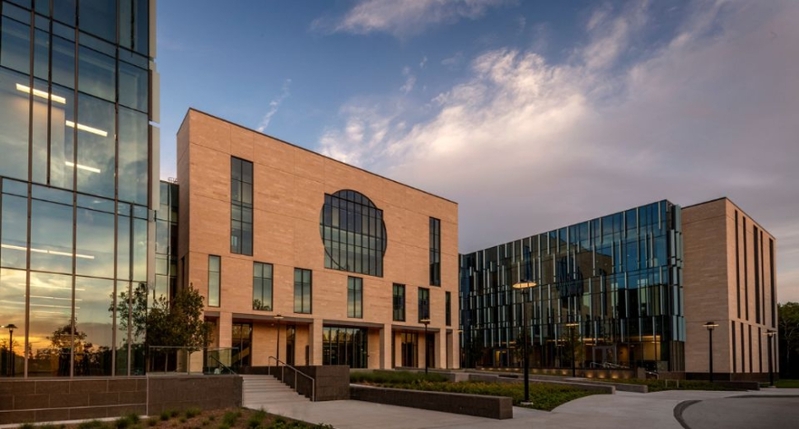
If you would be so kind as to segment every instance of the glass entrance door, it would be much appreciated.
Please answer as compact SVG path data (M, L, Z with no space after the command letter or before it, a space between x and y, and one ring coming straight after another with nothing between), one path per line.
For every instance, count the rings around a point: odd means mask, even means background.
M251 346L252 324L248 323L234 323L232 326L232 358L231 362L233 368L238 368L242 366L251 366Z

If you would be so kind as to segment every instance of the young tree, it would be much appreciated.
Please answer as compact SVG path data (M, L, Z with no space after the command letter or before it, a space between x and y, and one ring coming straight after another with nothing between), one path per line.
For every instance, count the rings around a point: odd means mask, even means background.
M791 366L791 355L799 352L799 303L795 302L790 302L778 305L778 314L779 318L778 325L779 342L785 346L780 349L784 356L785 367L782 372L786 375L795 373Z
M188 287L179 289L170 301L164 296L155 299L152 307L147 314L146 333L146 345L151 346L165 346L182 347L192 351L198 350L205 345L209 332L209 326L202 320L203 298L195 288Z

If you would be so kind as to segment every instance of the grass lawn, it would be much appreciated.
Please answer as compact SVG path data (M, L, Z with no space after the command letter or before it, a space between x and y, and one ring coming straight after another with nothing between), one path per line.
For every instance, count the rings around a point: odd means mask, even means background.
M328 425L314 425L269 414L265 412L247 409L232 409L204 411L194 408L183 412L173 411L165 411L159 415L146 418L142 418L135 414L123 416L113 421L106 421L94 420L70 425L24 424L19 426L20 429L133 429L158 428L187 428L210 429L232 429L236 428L261 429L320 429L333 428Z
M351 382L385 387L418 390L459 393L512 397L514 405L520 405L524 395L523 383L496 383L469 381L455 383L447 381L447 377L441 374L430 373L429 374L399 371L375 371L371 372L351 372ZM575 399L594 394L600 394L601 392L585 390L569 386L543 383L532 383L529 388L531 404L530 408L549 411L560 405Z
M775 386L779 388L799 388L799 380L791 379L781 379L776 381L775 382Z

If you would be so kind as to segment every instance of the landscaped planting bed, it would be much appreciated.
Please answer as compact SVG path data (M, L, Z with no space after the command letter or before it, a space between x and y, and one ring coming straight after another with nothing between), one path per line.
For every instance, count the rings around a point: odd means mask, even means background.
M351 382L392 388L496 396L503 396L512 398L514 405L520 405L524 398L524 387L522 383L493 383L477 381L449 382L445 375L432 373L428 374L399 371L375 371L371 372L352 372L351 377ZM529 387L531 404L530 408L549 411L562 404L585 396L602 393L568 386L543 383L531 383Z
M61 424L56 425L52 424L24 424L19 426L20 429L132 429L159 428L187 428L210 429L232 429L237 428L260 429L320 429L333 428L329 425L315 425L293 420L259 411L242 408L236 409L203 411L199 409L189 409L183 412L173 411L165 411L159 415L146 418L133 414L124 416L112 421L93 420L80 423L67 425Z

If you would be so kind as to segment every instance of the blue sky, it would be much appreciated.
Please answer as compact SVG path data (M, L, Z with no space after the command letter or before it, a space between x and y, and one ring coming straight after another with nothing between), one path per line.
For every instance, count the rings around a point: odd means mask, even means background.
M564 2L485 0L440 1L434 0L237 1L227 2L165 0L158 2L158 68L161 74L162 178L175 176L175 133L190 106L459 202L461 251L470 251L665 198L684 206L727 195L777 237L780 301L799 300L799 147L799 55L799 1L744 2L740 1Z

